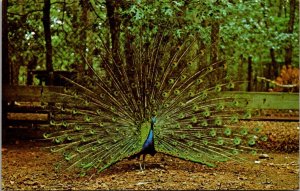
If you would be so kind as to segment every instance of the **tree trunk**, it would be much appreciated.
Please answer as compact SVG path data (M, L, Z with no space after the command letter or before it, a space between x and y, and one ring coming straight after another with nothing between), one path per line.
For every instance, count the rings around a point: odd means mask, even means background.
M10 81L10 76L11 78L10 71L10 67L8 61L8 31L7 16L7 12L8 0L3 0L2 3L2 92L5 91L4 86L8 86L11 84ZM3 143L6 143L7 141L7 103L3 101L2 102L2 133Z
M53 77L53 73L52 56L52 49L51 38L50 19L50 9L51 3L50 5L50 0L44 0L43 17L43 21L44 31L46 46L46 69L49 74L49 77L47 83L46 81L46 85L53 85L53 81L54 81Z
M290 0L290 12L289 16L290 15L287 31L288 34L292 34L294 30L295 15L296 1L297 0ZM290 39L288 46L285 50L286 51L285 58L285 63L286 65L290 65L292 62L292 56L293 48L291 40Z
M271 63L272 67L272 71L271 71L274 76L273 77L275 78L279 75L278 72L278 66L275 56L275 51L272 47L270 50ZM273 76L269 76L271 77Z
M248 58L248 86L247 91L251 91L252 89L252 58L250 55Z
M84 0L81 1L82 10L80 19L81 25L79 40L80 39L78 50L79 48L78 52L80 52L80 59L79 63L76 64L76 69L78 73L78 74L77 78L80 79L83 77L85 69L85 65L86 61L85 62L86 56L86 37L87 39L86 27L88 24L88 1Z
M213 21L211 25L211 41L210 58L210 63L211 65L216 63L220 61L219 58L219 51L220 33L220 23L217 21ZM217 70L214 74L210 80L210 83L211 85L216 82L223 78L226 73L226 71L224 70Z
M121 2L119 1L106 0L105 4L106 4L107 11L107 15L109 23L110 30L111 42L112 47L111 50L112 54L117 65L121 65L121 61L119 57L120 47L120 31L121 19L118 14L118 9L120 8Z
M8 31L7 14L7 10L8 0L3 0L2 5L2 44L2 81L3 85L7 85L11 84L11 75L10 67L8 61Z
M278 11L278 12L277 16L280 17L281 17L282 13L283 4L283 0L279 0Z

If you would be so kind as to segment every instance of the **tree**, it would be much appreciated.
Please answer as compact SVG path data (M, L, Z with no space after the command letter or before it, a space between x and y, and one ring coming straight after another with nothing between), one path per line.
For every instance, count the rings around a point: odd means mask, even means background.
M100 54L106 51L103 45L112 53L117 65L133 62L133 50L139 43L148 46L160 34L165 35L175 48L191 36L196 40L192 50L201 54L196 62L205 65L225 60L227 74L238 80L247 80L247 58L252 57L252 74L254 81L256 76L263 76L274 79L276 73L284 62L289 63L297 67L299 59L297 55L298 49L298 6L295 0L276 0L272 1L258 0L254 1L238 0L201 1L197 0L154 1L142 0L135 1L123 0L119 1L101 0L76 1L66 0L47 0L48 5L50 2L49 21L50 25L47 29L43 30L45 11L44 3L37 3L33 0L29 0L25 3L21 1L11 0L8 6L8 38L9 62L13 69L14 78L18 76L23 76L19 81L25 80L26 69L32 70L37 69L44 70L49 69L49 57L45 53L45 45L52 45L52 64L53 70L59 70L78 71L80 75L87 71L85 64L87 60L100 74L103 60L108 59L107 55L101 58ZM253 84L253 89L257 88L264 89L264 86ZM47 40L45 31L51 31L47 35ZM123 59L120 55L125 55Z
M2 3L2 42L2 82L4 85L8 85L11 83L10 74L10 67L8 61L8 29L7 16L8 0L3 0Z
M44 30L45 39L46 45L45 43L46 51L46 67L49 74L48 86L49 85L53 85L54 76L53 75L52 55L52 49L51 38L50 19L50 9L51 7L50 0L44 0L43 16L43 20Z
M291 36L294 30L295 16L296 4L296 0L290 0L290 9L289 20L287 30L287 34ZM285 49L286 52L285 57L285 64L287 65L291 65L292 61L293 47L292 39L290 38L288 42L287 47Z

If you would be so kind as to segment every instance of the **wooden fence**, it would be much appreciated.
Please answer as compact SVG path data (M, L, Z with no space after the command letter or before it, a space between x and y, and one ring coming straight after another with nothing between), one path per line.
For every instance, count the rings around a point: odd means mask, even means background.
M30 124L49 124L49 111L43 107L39 104L42 100L43 95L46 101L55 103L58 97L49 96L51 91L62 92L64 87L56 86L10 86L8 87L3 87L3 97L2 101L3 105L3 118L7 125L13 125L26 124L26 122ZM297 93L264 92L240 92L229 91L225 92L222 92L222 96L244 98L247 100L247 108L253 109L257 109L290 110L299 110L299 94ZM32 104L21 105L17 103L22 102L29 102ZM298 117L284 119L287 120L298 120ZM12 113L16 113L19 115L12 115ZM252 118L255 120L260 118ZM25 116L31 116L31 118L27 117ZM32 117L32 116L36 115L36 117ZM278 120L281 118L277 118Z

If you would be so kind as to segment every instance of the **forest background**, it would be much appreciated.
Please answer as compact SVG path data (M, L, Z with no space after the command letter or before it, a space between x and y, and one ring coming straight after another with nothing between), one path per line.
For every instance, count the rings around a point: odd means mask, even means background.
M299 84L299 15L299 0L214 0L204 1L200 0L172 1L136 0L138 1L122 0L114 1L106 0L3 0L3 43L4 47L3 58L10 67L3 67L4 82L11 84L28 85L46 85L36 76L30 76L29 74L36 71L44 71L48 74L53 74L53 71L75 71L78 76L84 75L87 70L87 62L101 73L101 58L99 53L105 51L103 44L114 54L121 52L128 56L124 59L129 60L134 50L132 44L138 40L145 44L155 38L159 31L164 30L172 34L174 43L183 42L191 35L196 39L197 49L193 51L205 52L204 63L214 63L220 61L225 61L227 74L238 81L249 80L249 83L239 87L239 90L258 91L291 91L287 89L277 88L273 84L256 77L274 80L280 84Z

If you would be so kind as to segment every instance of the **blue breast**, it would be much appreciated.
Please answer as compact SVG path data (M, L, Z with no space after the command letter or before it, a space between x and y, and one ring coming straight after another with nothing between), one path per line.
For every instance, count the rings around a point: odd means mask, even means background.
M153 136L153 131L152 128L149 132L148 136L143 146L142 150L144 150L151 146L152 144L153 146L153 139L154 141Z
M147 137L146 142L145 140L144 144L142 148L142 151L144 151L148 149L152 150L151 149L155 150L154 149L154 136L153 131L154 125L156 122L156 117L152 117L151 120L151 128Z

